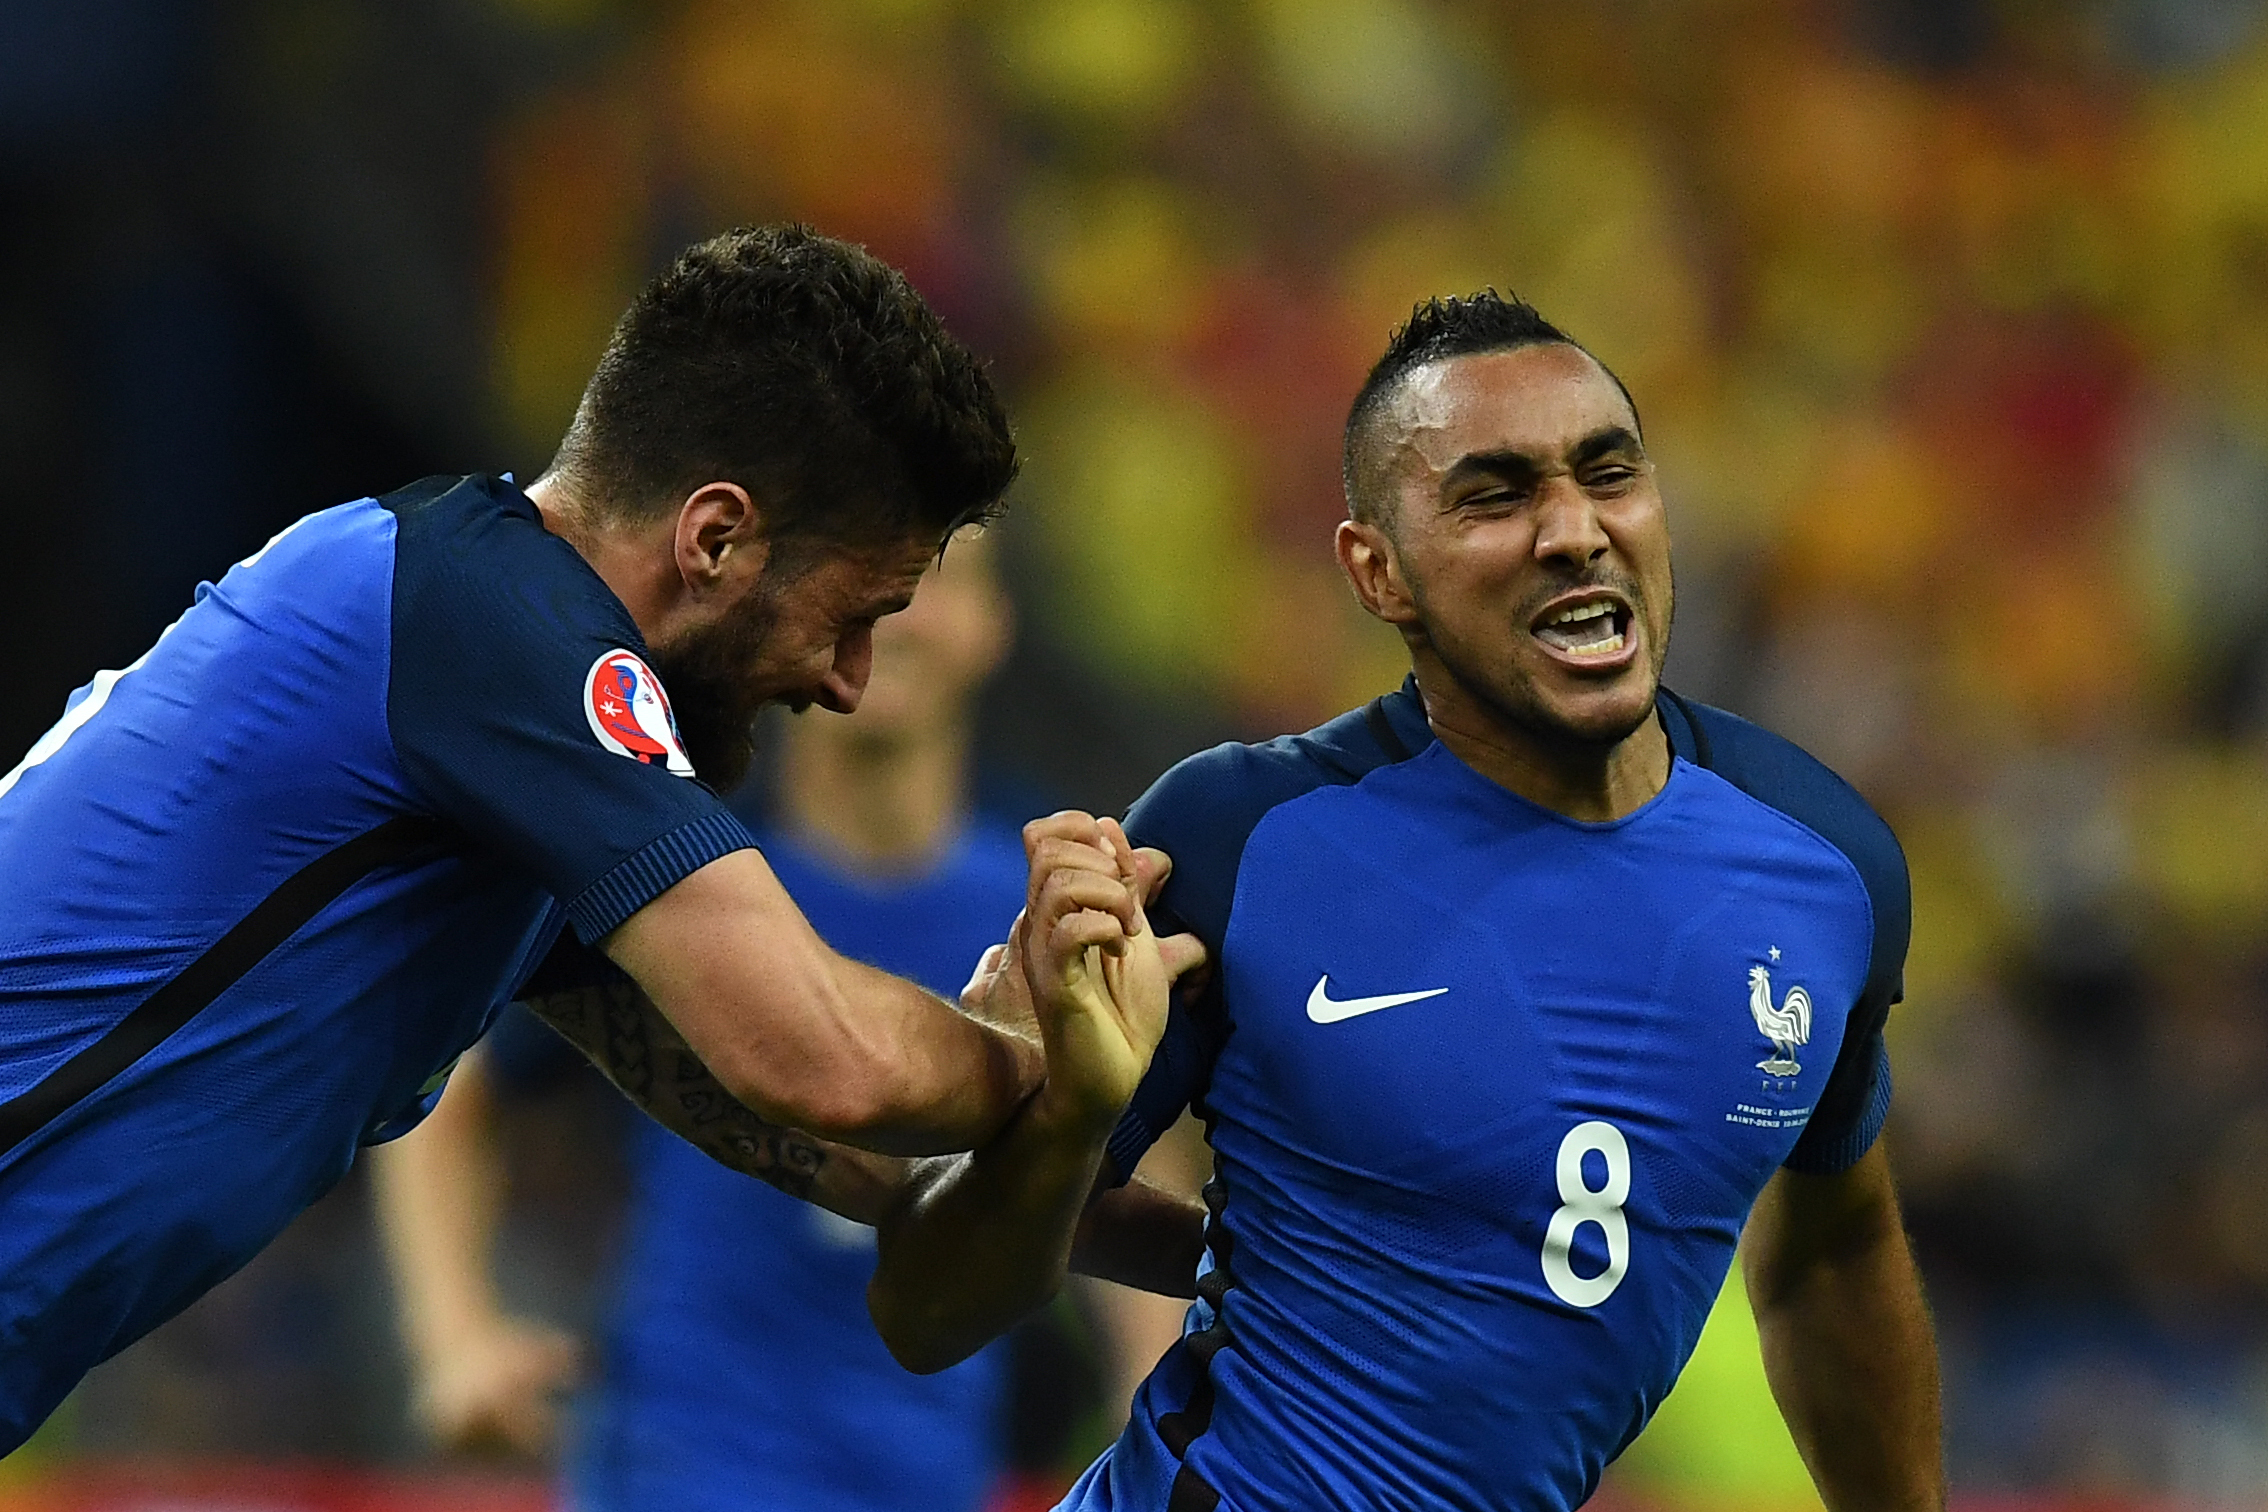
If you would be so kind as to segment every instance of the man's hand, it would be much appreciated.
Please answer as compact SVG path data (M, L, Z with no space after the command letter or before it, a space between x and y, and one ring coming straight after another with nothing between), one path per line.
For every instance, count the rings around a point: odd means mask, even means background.
M487 1453L508 1452L534 1457L548 1453L556 1442L561 1397L581 1376L581 1348L573 1337L559 1329L500 1316L451 1340L447 1350L422 1363L413 1402L419 1424L436 1442L454 1451Z
M1014 943L1047 1056L1048 1075L1038 1096L1044 1116L1080 1126L1113 1123L1137 1087L1164 1032L1173 978L1203 960L1203 948L1189 935L1162 941L1149 928L1143 905L1163 883L1170 865L1159 852L1136 853L1116 821L1067 811L1026 825L1024 837L1031 870L1027 906Z
M1024 831L1032 875L1025 909L1007 946L990 952L963 1001L972 1014L1028 1017L1046 1047L1047 1078L999 1137L967 1155L919 1164L900 1205L879 1224L879 1265L869 1291L870 1309L885 1343L906 1368L927 1373L958 1362L1052 1295L1062 1282L1082 1213L1095 1189L1105 1141L1144 1074L1164 1028L1172 979L1204 960L1204 948L1190 935L1160 939L1149 929L1143 906L1165 879L1165 857L1132 849L1116 823L1066 812L1032 824ZM1128 1244L1123 1222L1092 1246L1123 1259L1131 1254L1142 1279L1173 1271L1163 1284L1178 1291L1195 1269L1203 1215L1193 1204L1168 1197L1165 1204L1118 1202L1112 1215L1164 1235Z
M1020 910L1007 941L987 949L958 999L963 1012L987 1025L1040 1045L1042 1038L1029 984L1023 969L1027 914ZM1132 850L1138 897L1145 902L1154 899L1172 870L1166 854L1151 847ZM1203 951L1192 936L1165 936L1159 943L1167 965L1177 978L1184 972L1202 965Z
M1029 989L1021 967L1026 915L1019 909L1007 941L987 948L958 999L962 1011L980 1022L1039 1046L1041 1036Z

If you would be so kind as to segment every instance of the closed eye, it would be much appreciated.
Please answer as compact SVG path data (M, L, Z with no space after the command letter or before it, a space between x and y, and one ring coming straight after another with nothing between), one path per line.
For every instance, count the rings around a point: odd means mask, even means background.
M1458 498L1453 507L1460 509L1515 508L1528 500L1531 490L1508 485L1489 488Z

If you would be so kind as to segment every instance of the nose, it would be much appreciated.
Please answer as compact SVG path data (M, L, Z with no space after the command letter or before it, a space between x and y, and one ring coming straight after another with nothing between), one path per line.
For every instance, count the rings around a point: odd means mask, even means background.
M816 701L832 712L847 714L855 712L861 701L872 671L872 631L870 626L863 626L846 634L836 643L832 664L821 680Z
M1540 561L1561 563L1579 570L1589 566L1607 552L1611 542L1600 521L1596 505L1585 490L1568 477L1550 479L1537 506L1534 556Z

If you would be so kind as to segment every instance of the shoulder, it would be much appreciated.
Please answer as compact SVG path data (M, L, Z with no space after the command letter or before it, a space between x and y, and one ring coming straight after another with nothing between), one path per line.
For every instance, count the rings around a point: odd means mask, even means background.
M375 501L397 521L395 577L398 614L406 604L422 615L440 611L439 625L459 619L482 622L532 617L532 628L551 628L563 622L597 630L642 650L628 613L572 545L546 528L532 501L516 487L492 476L429 477Z
M1895 945L1895 953L1902 958L1911 922L1910 882L1904 854L1890 826L1854 788L1824 764L1791 741L1725 711L1682 699L1665 691L1662 703L1664 722L1677 755L1712 772L1751 797L1802 825L1843 854L1860 876L1875 912L1877 936Z
M1302 734L1258 743L1226 743L1183 760L1161 777L1128 812L1125 825L1134 843L1164 849L1175 865L1164 899L1170 911L1202 937L1217 942L1224 931L1237 869L1251 832L1271 810L1322 787L1351 785L1379 767L1403 760L1432 740L1414 692L1406 688Z
M658 724L667 720L666 700L644 660L646 645L628 611L573 546L547 529L531 500L509 483L478 475L459 478L429 478L375 500L378 509L397 523L391 616L393 660L389 705L396 734L435 724L448 728L468 718L548 718L578 732L587 724L606 750L666 755L672 772L689 772L671 740L657 742L601 725L590 705L603 668L613 665L634 707Z

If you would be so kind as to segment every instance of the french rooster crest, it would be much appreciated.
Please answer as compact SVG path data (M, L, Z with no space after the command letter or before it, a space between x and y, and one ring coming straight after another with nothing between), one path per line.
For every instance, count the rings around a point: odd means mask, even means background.
M1794 1077L1802 1071L1794 1056L1796 1048L1809 1042L1812 1006L1808 993L1801 984L1789 986L1782 1004L1775 1008L1768 968L1758 964L1749 970L1750 1010L1757 1027L1774 1046L1775 1056L1757 1063L1759 1070L1776 1077Z

